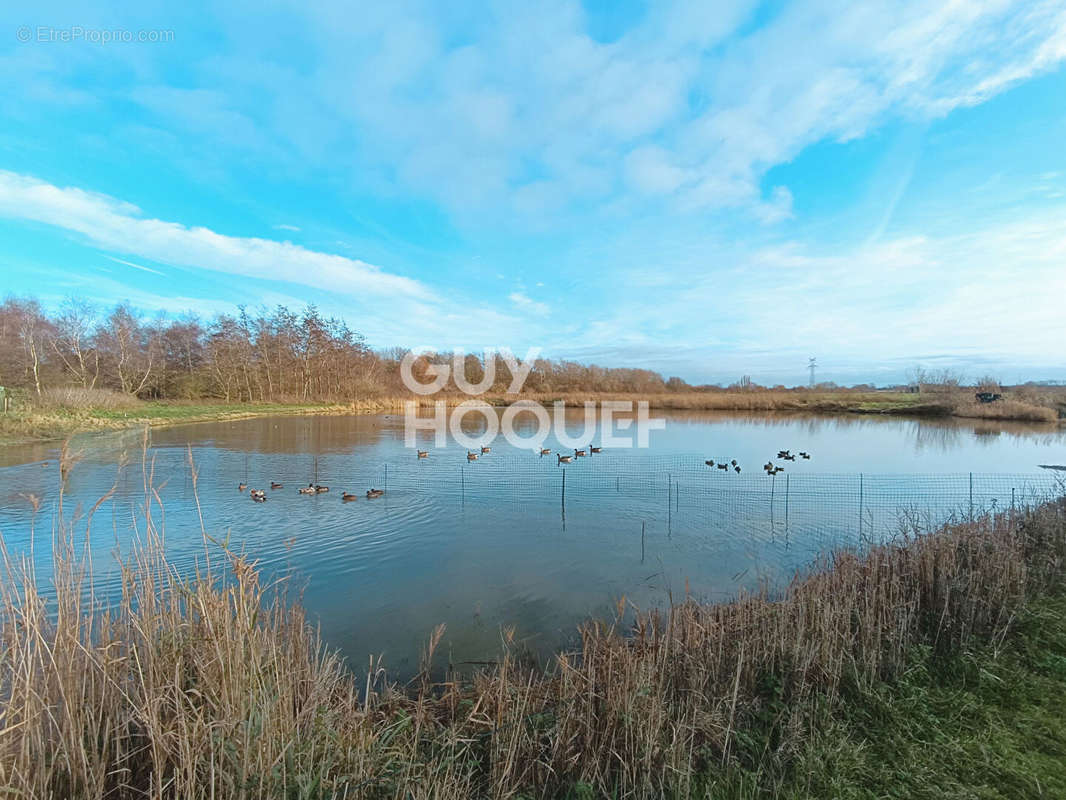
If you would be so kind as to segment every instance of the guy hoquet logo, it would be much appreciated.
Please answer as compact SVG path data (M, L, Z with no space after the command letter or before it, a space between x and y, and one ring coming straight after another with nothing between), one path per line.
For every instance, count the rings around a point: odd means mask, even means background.
M451 407L445 400L434 401L432 416L419 416L420 402L405 401L405 447L416 448L418 431L433 431L435 447L446 447L448 433L460 445L472 450L487 446L501 434L515 448L539 451L551 436L564 448L575 449L589 445L596 431L600 430L600 446L613 449L649 447L650 431L665 429L665 419L650 417L648 401L614 400L582 403L582 430L575 436L566 428L567 404L559 399L552 404L551 413L542 403L520 399L510 404L499 415L494 407L480 398L496 384L497 355L509 371L511 378L506 395L520 394L540 352L540 348L531 348L520 362L508 348L485 349L482 361L484 375L474 384L466 376L467 354L460 350L453 351L451 363L431 363L424 358L435 351L430 348L416 348L406 354L400 365L402 382L412 392L423 397L441 393L450 381L461 391L472 398ZM467 414L478 414L484 421L484 430L479 436L471 436L462 429ZM524 414L536 421L534 427L516 425L517 418ZM415 377L415 366L420 361L425 380ZM633 434L618 436L615 429Z

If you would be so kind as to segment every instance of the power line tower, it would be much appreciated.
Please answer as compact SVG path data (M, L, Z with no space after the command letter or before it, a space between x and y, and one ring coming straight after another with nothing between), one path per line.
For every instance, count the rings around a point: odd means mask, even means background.
M809 357L808 369L810 373L809 386L813 388L815 384L816 358L814 357Z

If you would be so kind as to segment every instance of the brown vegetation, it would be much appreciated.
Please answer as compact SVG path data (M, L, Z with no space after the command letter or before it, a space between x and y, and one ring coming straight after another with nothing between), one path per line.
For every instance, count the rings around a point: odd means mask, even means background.
M967 402L963 401L955 404L952 410L954 416L966 418L997 419L1037 422L1055 422L1059 417L1056 408L1006 399L991 403Z
M439 628L427 643L421 675L406 688L389 684L375 659L358 678L323 647L298 607L286 603L246 557L216 549L207 541L203 572L194 576L176 574L161 553L156 493L147 486L147 540L125 565L122 599L104 612L93 601L87 560L76 552L71 527L61 528L56 550L54 605L40 593L38 578L4 548L5 579L0 584L0 691L6 701L0 719L0 783L12 796L90 798L383 797L444 798L554 796L581 784L597 796L636 797L684 796L696 778L735 763L787 761L815 723L814 704L832 705L842 690L899 674L916 644L948 654L975 641L1002 638L1029 599L1061 584L1066 562L1066 504L1060 499L1017 514L1001 514L854 554L838 554L808 577L800 577L777 598L766 591L714 606L687 599L664 612L639 613L633 626L590 621L576 652L560 654L546 672L528 663L505 642L499 664L475 676L432 678ZM770 730L764 746L753 751L749 731Z
M114 427L119 423L113 411L126 411L126 419L155 420L160 416L137 406L137 401L206 402L230 404L350 405L370 410L395 407L413 396L401 382L400 363L407 351L396 348L375 353L342 320L323 318L312 305L297 313L285 308L218 316L207 322L193 316L146 319L125 303L100 317L92 307L72 300L51 316L35 301L10 298L0 305L0 384L16 391L16 407L24 418L0 421L0 435L62 433L89 427ZM981 378L980 386L1005 393L1004 401L979 405L956 373L912 370L914 393L822 384L811 388L759 387L746 377L732 387L692 386L677 377L665 378L652 370L620 368L536 359L523 386L522 398L546 402L561 399L571 404L608 399L641 399L660 409L767 411L800 411L946 415L1045 422L1066 416L1066 388L1029 385L1002 390L994 377ZM513 377L502 358L494 356L494 378L484 395L501 406L516 399L506 393ZM478 385L489 369L483 358L468 354L461 367L467 381ZM417 358L412 372L423 381L431 364L451 363L452 353ZM468 399L449 381L441 397L452 402ZM80 421L47 419L52 411L81 415Z

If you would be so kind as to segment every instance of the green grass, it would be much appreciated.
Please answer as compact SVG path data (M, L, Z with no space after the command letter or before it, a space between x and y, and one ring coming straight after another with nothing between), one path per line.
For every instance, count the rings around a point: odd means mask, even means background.
M318 403L296 404L273 403L251 404L141 402L132 407L69 409L65 408L33 409L0 414L0 444L55 439L79 432L97 430L110 430L147 425L151 426L242 418L269 415L353 412L358 409L354 406Z
M273 403L251 404L178 404L167 402L146 402L132 410L110 409L93 411L91 415L104 419L120 420L133 419L163 422L168 421L186 421L202 419L221 419L233 416L304 413L334 408L334 404L318 403L296 404Z
M819 731L785 765L762 756L774 730L771 724L750 740L747 766L708 770L696 796L711 798L837 798L853 800L880 798L1014 800L1025 798L1066 798L1066 595L1035 602L1008 640L998 650L989 645L942 659L927 651L915 652L911 666L896 680L867 691L846 693L836 712L812 712L805 721Z

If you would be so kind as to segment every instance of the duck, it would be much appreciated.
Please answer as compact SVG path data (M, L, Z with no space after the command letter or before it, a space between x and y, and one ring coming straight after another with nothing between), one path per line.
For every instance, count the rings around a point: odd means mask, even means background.
M491 447L487 446L483 446L479 449L482 454L486 454L491 452Z
M737 463L736 459L732 459L730 462L730 465L735 467L737 464Z
M558 463L571 463L573 460L573 456L568 455L558 454Z
M385 493L384 490L371 488L366 492L366 496L368 499L381 497Z
M764 466L763 464L763 469L769 472L770 471L774 469L774 464L773 466L772 462L768 461Z
M316 490L313 484L310 484L306 487L302 487L298 489L298 493L303 494L315 494Z
M738 474L742 473L741 472L741 468L739 465L735 465L734 468L735 472Z
M713 460L706 460L705 463L708 467L714 467L715 465L715 461Z
M342 502L348 502L353 501L358 499L358 495L346 492L342 492Z
M550 454L552 449L548 448L541 448L539 452L541 456Z
M247 490L247 484L245 483L239 483L238 487L238 491L243 492L246 488Z
M314 488L316 493L322 493L329 492L329 487L321 485L315 485Z
M468 452L467 457L468 461L474 461L478 459L480 454L472 452Z
M718 469L723 470L727 470L729 469L729 465L724 463L721 463L717 464Z
M779 450L777 456L779 458L786 458L790 454L790 450Z
M271 482L269 487L273 490L279 489L283 488L283 484L279 482Z
M589 449L590 453L597 454L601 453L602 451L602 447L598 447L590 446Z
M799 454L800 457L806 460L810 460L811 456L807 453L802 451Z
M261 502L265 501L266 497L266 493L262 490L253 489L250 493L250 497L257 502Z
M582 457L586 456L586 450L584 449L579 449L575 448L574 453L575 457Z
M428 458L428 451L418 450L417 451L417 458L421 459L426 458Z

